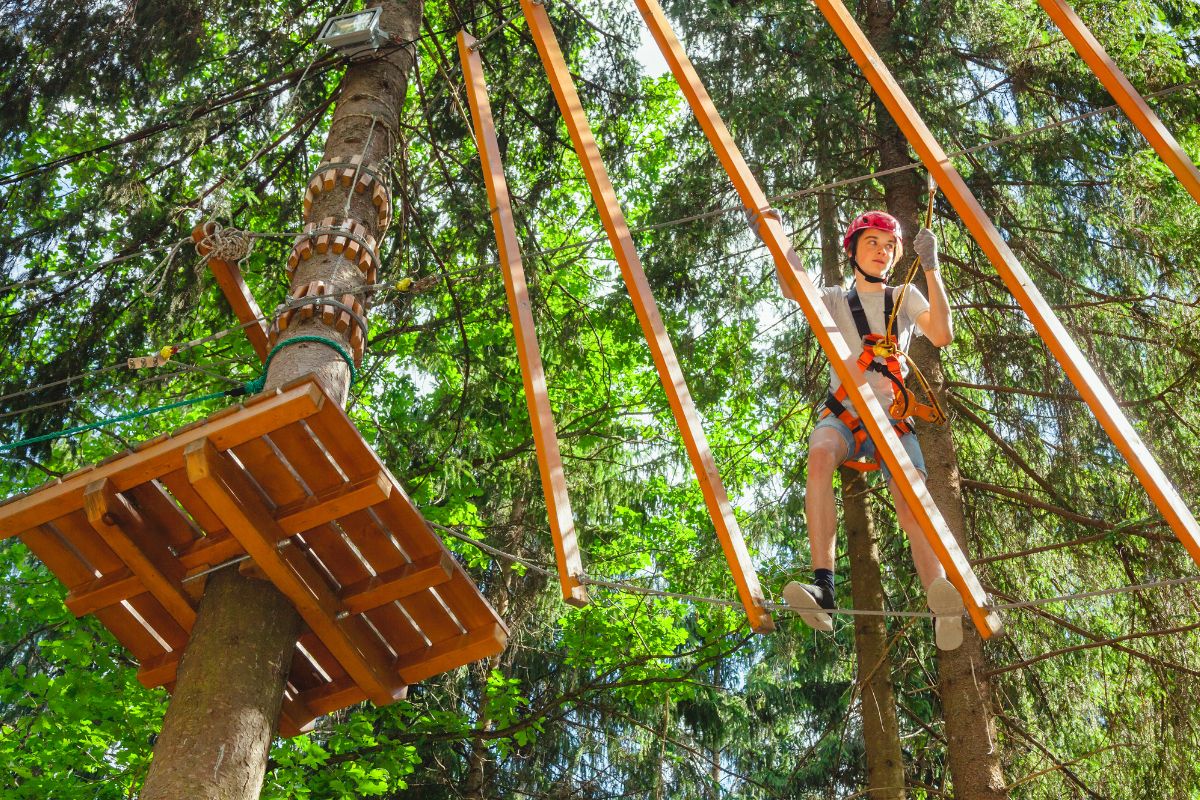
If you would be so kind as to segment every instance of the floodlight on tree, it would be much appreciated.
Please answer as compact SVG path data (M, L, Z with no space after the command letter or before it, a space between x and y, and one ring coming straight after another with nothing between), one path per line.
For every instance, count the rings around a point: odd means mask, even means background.
M376 49L391 40L391 36L380 28L381 8L376 7L335 16L327 19L316 41L338 50L360 51L367 49Z

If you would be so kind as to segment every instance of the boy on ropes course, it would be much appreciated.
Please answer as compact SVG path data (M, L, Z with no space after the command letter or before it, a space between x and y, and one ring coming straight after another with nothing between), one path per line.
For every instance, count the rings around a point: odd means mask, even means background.
M916 373L931 404L920 404L903 383L910 366L903 349L914 335L925 335L934 346L945 347L953 340L953 328L945 288L938 269L937 241L931 230L922 227L912 242L917 255L907 282L898 287L885 286L884 277L903 255L902 231L898 219L882 211L869 211L854 219L842 241L854 271L854 288L830 287L823 290L822 299L851 350L863 347L857 366L866 373L867 383L888 413L901 442L916 469L926 475L923 455L913 428L912 415L933 422L944 422L945 415L917 369ZM832 482L836 469L843 464L861 471L881 469L893 497L899 523L908 536L917 572L927 594L928 605L935 614L935 642L940 649L954 650L962 643L962 600L926 539L885 464L874 462L876 449L838 377L831 367L829 393L810 440L806 494L806 512L814 573L813 584L789 583L782 593L804 622L817 630L833 630L829 610L837 609L834 597L834 567L837 519ZM929 299L910 283L918 263L926 271Z

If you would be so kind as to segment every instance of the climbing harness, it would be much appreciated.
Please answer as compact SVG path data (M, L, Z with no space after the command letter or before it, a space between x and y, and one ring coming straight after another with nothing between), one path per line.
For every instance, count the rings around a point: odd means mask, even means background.
M915 416L928 422L939 424L945 421L945 414L925 378L913 364L913 371L930 403L920 403L913 392L904 385L902 357L912 363L893 335L873 334L856 287L847 294L846 299L862 343L862 351L856 363L862 372L875 372L887 378L892 383L893 399L888 410L894 420L892 424L898 436L913 432L911 417ZM841 385L827 395L821 417L833 415L850 429L857 449L862 447L869 437L859 418L850 413L844 404L848 395L845 385ZM892 319L897 307L896 287L886 286L884 290L884 318ZM879 462L872 460L865 461L849 460L843 465L862 472L879 470Z

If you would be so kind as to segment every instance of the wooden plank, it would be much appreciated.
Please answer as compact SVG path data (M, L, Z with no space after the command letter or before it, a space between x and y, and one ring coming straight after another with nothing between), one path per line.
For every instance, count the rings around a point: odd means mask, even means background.
M409 557L414 561L447 551L440 539L432 532L403 492L394 491L388 500L373 509L401 543ZM452 610L456 618L468 629L502 622L460 565L454 561L454 574L449 581L434 590ZM411 614L410 602L416 602L416 597L402 603ZM428 636L430 631L425 629L425 622L417 620ZM448 630L442 638L453 634ZM371 563L378 573L382 570ZM395 564L390 564L384 569L391 569ZM438 637L430 636L436 642Z
M353 618L338 622L335 617L341 606L322 578L314 575L305 560L274 545L283 536L272 516L244 474L208 440L201 440L190 444L185 453L188 476L196 490L226 522L231 532L272 580L277 588L289 598L308 625L373 701L382 705L392 702L400 686L389 674L390 658L376 637Z
M317 413L329 399L314 380L309 381L276 394L266 393L256 402L248 401L242 410L201 426L186 426L169 439L65 482L51 484L0 508L0 538L8 538L83 507L82 490L92 480L107 478L112 480L118 492L183 467L183 448L193 441L206 437L221 451L265 434L291 422Z
M82 556L89 571L87 580L117 572L126 568L125 564L92 527L83 511L76 511L54 521L53 526L62 538L76 552ZM139 627L149 626L156 634L172 648L177 649L186 645L187 634L170 613L149 592L127 598L126 602L142 621L138 621L130 610L122 609L121 613ZM119 629L109 627L125 645L128 629L118 622ZM161 650L161 645L155 644L153 654ZM97 616L104 620L98 612Z
M318 717L337 711L364 701L367 697L358 686L351 681L344 681L337 683L331 683L321 687L301 693L300 698L311 711Z
M302 699L285 691L284 697L281 704L280 717L278 724L278 734L283 737L289 738L311 730L313 720L318 716Z
M523 11L589 185L595 203L622 274L690 460L697 477L707 508L728 563L752 630L765 634L774 630L774 622L765 608L766 601L718 470L685 378L667 333L614 190L612 186L544 6L536 4L531 0L520 0Z
M72 587L65 598L65 605L77 618L114 605L146 591L140 579L127 568L106 575Z
M185 572L163 540L148 528L144 519L125 497L115 491L111 479L100 479L89 484L84 493L85 508L89 523L185 631L190 631L195 622L196 612L180 585Z
M175 682L182 651L163 652L151 658L142 659L137 675L137 680L146 688L154 688L171 684Z
M344 483L298 502L278 509L275 515L279 526L286 534L302 533L386 500L393 486L387 475L382 472L353 483Z
M347 585L343 588L340 597L346 612L359 613L412 595L448 581L453 574L454 561L449 552L428 557L418 562L408 563L379 575Z
M244 327L244 331L260 361L265 361L269 351L267 346L266 325L260 308L244 280L238 265L214 259L208 259L208 266L237 318Z
M507 642L507 632L502 624L498 623L473 630L465 634L429 647L402 654L397 660L397 669L402 679L411 684L470 663L496 655L503 650Z
M81 585L95 579L95 571L88 566L67 546L56 530L48 526L41 526L23 533L21 539L37 557L45 563L64 585L71 586ZM104 626L139 660L161 653L163 649L150 633L121 606L99 609L94 613Z
M333 403L327 403L321 412L306 419L305 423L321 446L347 477L352 482L387 469L367 443L342 408Z
M388 640L398 652L411 647L414 642L423 642L421 635L435 643L458 635L464 631L429 590L405 597L398 601L419 632L411 630L411 626L402 627L392 632ZM410 559L414 561L441 555L444 551L421 520L422 540L418 547L409 547L409 542L404 540L405 553L401 552L387 535L382 533L370 535L367 528L353 532L351 539L376 574L385 574L408 565ZM383 518L387 510L395 507L395 492L388 500L373 509L387 525L390 521ZM484 603L476 591L477 603ZM403 540L402 532L395 537Z
M867 385L865 375L856 365L857 355L843 339L777 218L762 216L760 229L786 287L800 305L821 346L849 394L873 440L879 444L879 455L888 465L900 491L914 511L924 533L944 565L951 580L963 591L966 604L984 639L1000 629L1000 617L986 610L987 596L975 576L892 427L889 418ZM655 0L635 0L640 11L699 122L746 207L761 212L769 208L769 203L717 112L707 92Z
M1127 116L1195 200L1200 204L1200 170L1121 70L1117 66L1105 49L1065 0L1037 0L1041 6L1060 29L1076 51L1090 68Z
M178 558L183 567L190 573L199 569L222 564L244 553L241 543L227 531L223 529L217 536L207 536L194 542L191 547L179 553Z
M243 443L232 450L253 480L262 490L274 507L297 503L307 498L309 494L280 460L278 456L265 439L257 438Z
M584 574L556 431L556 425L549 399L507 185L480 56L473 37L461 30L457 38L478 149L481 162L515 338L542 486L548 512L548 518L564 602L574 606L582 606L588 603L587 591L579 580Z
M155 535L163 537L173 553L188 547L201 536L198 528L194 524L154 480L133 487L122 493L133 505L146 522L147 527L155 531Z
M1196 563L1200 565L1200 525L1152 455L1097 372L1050 307L891 74L840 0L816 0L818 7L864 73L877 94L977 243L986 255L1034 327L1141 482L1146 491ZM979 624L973 598L967 608ZM938 544L930 540L940 559L945 555ZM974 589L955 582L961 592Z
M183 507L201 529L210 536L218 534L224 530L224 525L220 520L203 501L187 481L183 468L167 473L157 479Z

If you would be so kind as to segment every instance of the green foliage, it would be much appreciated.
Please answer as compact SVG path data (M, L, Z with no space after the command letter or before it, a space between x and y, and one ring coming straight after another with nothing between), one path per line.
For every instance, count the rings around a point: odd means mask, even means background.
M156 374L126 372L124 359L230 327L227 305L186 247L167 261L171 246L211 213L249 231L286 233L298 227L303 186L320 155L340 66L315 66L297 91L291 81L320 54L308 42L315 24L341 4L172 3L0 5L0 367L0 435L11 440L232 385L258 373L249 344L234 334L186 352ZM429 680L390 708L355 707L324 718L312 733L274 743L264 798L653 797L848 798L866 786L851 624L820 637L781 613L778 634L752 637L739 610L592 587L592 604L577 610L559 602L557 580L445 539L513 631L502 657ZM730 186L670 77L641 76L635 55L641 22L627 3L549 6L767 595L808 568L803 491L806 442L828 367L801 315L779 298L771 263L746 229ZM554 558L483 184L462 101L451 31L461 18L479 36L496 28L508 5L429 2L395 164L396 222L383 245L384 279L430 278L431 289L381 295L371 314L371 346L348 412L429 519L533 563L551 567ZM519 20L498 30L483 51L584 562L590 576L679 594L734 598L726 562L528 33ZM1103 112L953 160L1189 503L1200 494L1197 388L1198 206L1121 115ZM936 213L958 338L943 356L973 557L996 598L1028 599L1191 574L1196 570L942 198ZM1196 593L1177 587L1009 614L1007 638L987 646L997 685L998 743L1015 798L1197 794L1198 632L1189 629L1090 648L1097 641L1188 626ZM869 174L880 166L876 106L862 77L815 9L801 2L677 2L667 9L744 155L785 215L805 267L821 271L816 196L801 189ZM130 797L141 784L167 699L136 684L135 666L95 618L72 619L61 587L20 543L0 544L0 794L6 797ZM968 148L1110 106L1111 100L1034 2L898 3L887 21L887 62L947 151ZM1192 2L1079 2L1076 8L1136 86L1152 93L1191 79L1200 60L1200 14ZM930 631L890 623L909 797L951 793ZM29 449L0 461L0 496L10 496L216 409L212 404ZM886 502L876 502L889 605L917 609L922 593ZM283 298L287 239L260 239L244 268L262 308ZM1200 159L1200 104L1194 87L1160 94L1151 103L1194 159ZM830 190L839 217L884 204L881 182L865 178ZM236 88L262 88L222 103Z

